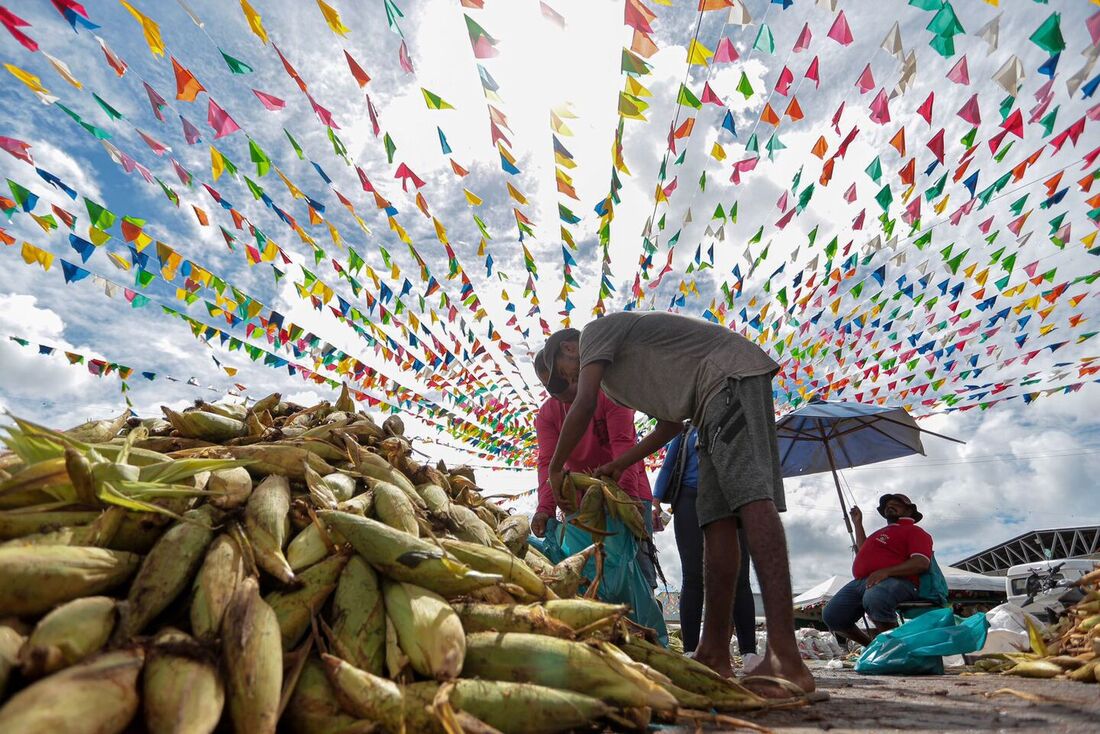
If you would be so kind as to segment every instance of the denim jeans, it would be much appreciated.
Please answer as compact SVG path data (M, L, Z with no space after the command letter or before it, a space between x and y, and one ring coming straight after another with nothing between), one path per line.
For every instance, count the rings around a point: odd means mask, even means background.
M896 623L896 610L899 603L917 600L917 588L910 580L894 577L890 577L868 589L864 579L854 579L840 589L834 597L828 602L823 611L823 620L830 630L837 631L853 627L865 613L876 623L892 624Z

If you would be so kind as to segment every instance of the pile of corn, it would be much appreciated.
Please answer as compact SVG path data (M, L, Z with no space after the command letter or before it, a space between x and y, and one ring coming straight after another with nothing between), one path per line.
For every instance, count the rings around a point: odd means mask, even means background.
M651 643L651 632L629 624L626 607L577 597L583 568L593 549L554 565L528 545L529 522L484 500L469 469L417 463L399 417L377 425L344 392L337 402L302 408L272 395L249 406L198 403L193 409L141 421L125 416L58 432L16 418L3 437L9 451L0 453L0 732L120 732L132 726L153 732L307 732L553 732L589 727L642 727L651 720L702 719L698 710L737 711L763 707L767 702L701 665ZM598 525L601 513L593 506L587 520Z
M1084 598L1071 607L1063 618L1044 632L1039 630L1028 620L1031 653L1007 653L987 657L977 661L976 668L988 672L1001 672L1007 675L1035 678L1064 678L1080 682L1093 683L1100 682L1100 564L1096 569L1079 579L1077 583L1086 592Z

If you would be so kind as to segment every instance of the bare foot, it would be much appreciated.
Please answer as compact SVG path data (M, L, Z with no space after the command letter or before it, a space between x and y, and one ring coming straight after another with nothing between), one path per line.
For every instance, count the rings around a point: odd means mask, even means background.
M724 678L733 678L733 672L732 662L727 650L724 654L721 652L714 656L706 655L704 651L697 649L693 652L686 655L692 659L705 665Z
M751 676L768 676L786 679L808 693L815 691L815 684L812 674L799 657L789 661L780 659L769 649L765 654L762 661L752 669ZM755 681L743 685L750 690L766 698L791 698L791 692L776 684L772 684L762 681Z

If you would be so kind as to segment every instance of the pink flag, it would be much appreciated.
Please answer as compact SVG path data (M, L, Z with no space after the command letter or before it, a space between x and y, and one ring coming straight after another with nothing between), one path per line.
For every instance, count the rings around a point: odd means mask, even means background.
M311 104L313 110L317 115L321 122L328 127L334 129L340 129L333 119L330 111L318 104L307 91L306 95Z
M969 85L970 82L968 70L967 59L964 54L961 59L955 64L947 74L947 78L954 83L962 85Z
M914 221L920 218L921 210L921 197L917 195L906 208L903 220L906 224L912 225Z
M171 150L170 148L139 129L137 129L138 134L153 152L158 156L160 156Z
M201 137L200 131L184 117L180 114L180 118L182 125L185 138L188 144L193 145L200 141Z
M789 193L785 190L782 195L778 201L776 205L778 210L782 211L786 209L788 205L788 201Z
M713 91L708 82L706 82L701 97L701 102L713 104L721 107L725 106L720 97Z
M146 82L142 81L154 114L160 122L166 121L162 114L162 110L167 104L165 100Z
M29 152L31 146L26 142L8 137L0 136L0 148L11 154L13 156L29 164L34 165L34 161Z
M730 63L736 61L739 57L736 49L729 38L723 37L720 41L713 57L713 63Z
M857 192L856 185L854 182L845 193L844 196L845 201L849 203L853 203L857 197Z
M945 132L943 128L941 128L926 145L933 152L940 163L943 163L945 159L944 154L944 142Z
M835 113L832 119L832 125L834 129L838 135L840 134L839 123L841 119L845 106L845 102L842 101Z
M804 26L793 48L794 53L798 53L808 48L812 38L812 35L807 23Z
M793 217L795 213L796 209L792 207L791 209L778 220L776 221L776 225L779 229L783 229L790 222Z
M794 79L793 73L785 65L780 74L775 87L775 91L784 96L789 95L790 86Z
M208 115L208 123L215 131L215 139L221 138L234 132L240 130L239 126L224 109L223 109L211 98L209 98Z
M1086 21L1086 26L1090 34L1094 46L1100 44L1100 10L1089 17Z
M816 55L805 72L805 77L814 81L816 88L820 88L819 63L819 59Z
M190 186L192 181L192 176L179 162L172 158L172 164L177 176L183 185Z
M934 92L930 92L926 99L917 110L917 114L921 116L931 127L934 98Z
M410 74L414 73L414 69L406 42L403 40L399 48L399 62L402 68L405 72Z
M993 222L993 218L992 216L978 225L980 231L984 234L988 234L989 231ZM968 206L970 203L968 201ZM969 211L966 212L969 213Z
M957 114L961 118L972 125L979 125L981 121L980 109L979 108L977 94L974 94L960 109Z
M19 30L20 27L31 27L29 23L0 5L0 24L4 25L5 27L17 41L30 51L34 52L38 50L38 44L26 34Z
M473 45L473 51L476 59L483 59L492 58L497 56L498 52L495 48L483 34L476 41Z
M1019 138L1023 139L1023 124L1022 113L1018 108L1014 112L1009 115L1001 125L1003 129Z
M881 125L891 121L888 105L888 97L883 87L880 91L870 106L872 122L873 121Z
M853 222L852 228L855 230L861 230L864 224L866 209L862 209L857 216Z
M876 86L870 65L868 63L865 68L857 80L856 85L860 90L861 94L865 94L870 91Z
M846 46L852 43L853 37L842 9L838 14L828 33L828 37L840 44Z
M282 109L285 107L285 101L274 96L252 88L254 94L268 111L274 111Z

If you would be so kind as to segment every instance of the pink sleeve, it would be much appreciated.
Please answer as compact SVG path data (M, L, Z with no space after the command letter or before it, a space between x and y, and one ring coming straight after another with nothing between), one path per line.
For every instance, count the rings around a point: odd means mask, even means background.
M634 423L635 411L617 405L601 393L601 409L604 411L612 457L616 458L637 444L637 435ZM643 462L638 462L625 469L620 480L620 486L632 497L643 500L652 500L652 494L648 479L645 473Z
M548 413L547 406L545 402L537 414L535 423L538 451L537 469L538 479L538 486L537 491L538 503L536 512L544 512L551 516L555 514L556 505L554 499L553 494L548 482L549 472L549 466L556 448L560 428L555 426Z
M927 532L920 528L914 526L908 537L908 548L910 556L919 555L931 560L933 551L933 543L932 538Z

